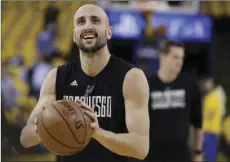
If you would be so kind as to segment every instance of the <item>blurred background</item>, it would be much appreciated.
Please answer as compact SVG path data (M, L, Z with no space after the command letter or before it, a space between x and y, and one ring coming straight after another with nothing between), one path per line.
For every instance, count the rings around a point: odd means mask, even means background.
M72 43L73 17L75 12L82 5L88 3L93 3L99 5L105 9L108 14L111 26L113 27L113 38L109 43L110 52L134 64L145 71L147 77L152 75L158 70L158 54L157 43L163 38L180 41L185 43L186 51L185 61L183 70L196 77L203 91L204 101L215 104L217 100L221 102L223 106L210 110L204 107L204 120L205 124L204 131L211 132L219 136L217 160L230 160L230 103L229 105L230 90L230 2L226 1L150 1L144 2L140 0L132 1L64 1L50 2L46 1L20 2L5 1L1 2L2 25L1 38L1 65L2 71L1 80L2 131L2 156L15 160L32 161L55 161L54 155L50 154L42 145L27 149L22 148L19 138L21 130L27 120L28 116L38 100L40 88L43 80L51 68L64 64L67 62L78 58L78 48ZM213 92L216 94L214 99L208 95ZM217 122L216 117L219 117L220 122ZM3 123L4 116L7 122Z

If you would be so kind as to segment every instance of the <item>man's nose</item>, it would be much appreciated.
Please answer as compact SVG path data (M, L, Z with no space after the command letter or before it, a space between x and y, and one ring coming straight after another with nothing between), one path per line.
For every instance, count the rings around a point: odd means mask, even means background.
M92 23L89 21L87 21L85 25L85 29L92 29Z

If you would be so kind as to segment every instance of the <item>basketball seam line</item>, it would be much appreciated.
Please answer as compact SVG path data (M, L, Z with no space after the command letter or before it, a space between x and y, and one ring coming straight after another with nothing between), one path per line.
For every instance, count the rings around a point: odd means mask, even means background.
M55 105L53 103L52 106L54 106L56 111L57 111L62 118L63 120L66 124L72 134L74 138L79 144L83 145L84 144L79 141L78 140L75 136L71 128L67 122L66 122L64 117L63 116L59 111ZM83 118L84 118L84 117L83 116Z
M85 142L86 138L86 132L87 134L86 129L86 124L85 120L84 115L82 112L81 108L80 106L80 111L82 115L84 121L85 129L85 134L83 142L83 146L84 145L86 141ZM88 142L88 141L87 140L87 142Z
M75 148L75 147L68 146L64 144L58 140L50 133L46 127L46 126L43 120L43 118L41 115L41 120L44 127L46 131L55 141L64 146L68 148L76 149L80 149L79 148Z

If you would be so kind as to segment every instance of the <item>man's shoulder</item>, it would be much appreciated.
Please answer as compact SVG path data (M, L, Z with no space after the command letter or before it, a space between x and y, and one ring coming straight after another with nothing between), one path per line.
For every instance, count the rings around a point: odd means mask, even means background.
M110 72L113 72L113 76L117 78L116 79L120 78L122 81L123 83L126 78L127 80L127 75L130 75L130 71L136 67L127 61L123 59L113 55L111 55L111 61Z
M112 58L115 64L115 66L119 67L119 69L124 68L126 68L130 69L135 67L133 64L117 56L113 55L111 55Z
M73 69L74 67L75 69L77 65L76 61L73 61L69 62L65 64L61 65L57 67L57 72L59 75L60 71L62 74L62 72L67 73Z

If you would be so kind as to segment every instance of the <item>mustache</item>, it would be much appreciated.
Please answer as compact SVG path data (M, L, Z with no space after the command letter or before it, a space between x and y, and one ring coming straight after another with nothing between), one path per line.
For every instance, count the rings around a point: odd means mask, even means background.
M98 35L98 34L95 30L91 29L86 29L82 31L80 35L80 38L82 38L86 35L91 34L95 36L97 39Z

